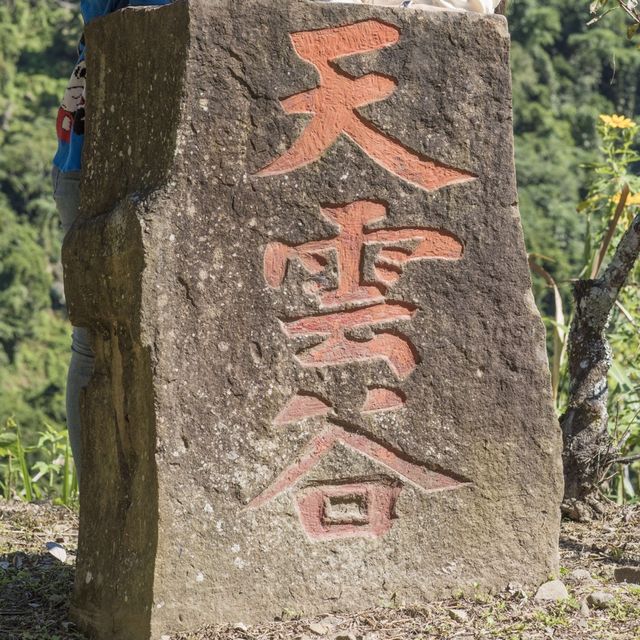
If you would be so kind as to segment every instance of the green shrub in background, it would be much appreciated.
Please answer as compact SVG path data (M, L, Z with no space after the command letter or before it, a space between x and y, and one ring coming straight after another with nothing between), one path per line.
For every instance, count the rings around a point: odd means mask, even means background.
M39 434L36 444L29 446L24 443L20 428L13 418L8 418L0 430L0 494L7 500L16 499L30 501L46 499L69 506L75 506L77 499L77 481L67 431L47 424ZM35 454L35 462L29 462L30 454Z
M595 157L599 145L597 127L600 113L620 112L635 117L640 113L640 57L635 43L627 40L627 24L622 11L612 13L590 27L589 1L569 2L562 0L510 0L508 17L512 41L511 51L516 162L520 207L528 250L552 258L547 267L558 285L565 305L571 302L570 278L575 278L583 263L584 240L587 232L585 216L575 216L576 203L585 198L591 180L584 166ZM553 291L543 289L541 281L535 281L538 302L549 314L553 308Z
M70 9L71 4L52 0L8 0L0 3L0 439L0 483L4 488L0 492L23 498L65 494L61 482L54 482L45 492L43 476L37 479L31 489L23 470L18 474L16 465L22 455L30 478L38 476L39 463L54 464L42 438L41 432L65 433L64 389L70 342L70 332L61 294L60 233L56 210L51 196L50 169L55 147L55 120L58 106L68 79L81 26L78 12Z
M575 217L581 217L585 230L581 264L576 271L575 278L596 278L602 271L613 254L618 242L640 206L640 178L633 173L633 166L640 161L640 156L634 148L640 129L637 123L625 116L601 114L598 119L597 131L599 139L598 161L584 167L589 183L588 195L577 207ZM609 375L609 409L612 446L620 452L617 456L620 461L609 470L610 475L602 478L603 490L619 502L637 501L640 493L640 459L624 465L626 459L640 453L640 264L637 264L614 309L610 323L609 336L613 354L613 361ZM554 294L554 311L544 317L550 338L550 357L554 397L558 414L563 414L567 406L568 378L566 355L568 332L573 313L567 313L558 285L547 269L547 265L552 262L549 258L531 253L530 262L533 272L538 274Z
M53 281L47 269L49 261L33 226L20 222L15 214L0 202L0 421L11 415L15 416L27 434L33 437L44 422L62 425L64 421L63 389L69 355L69 330L64 314L51 308L50 289Z
M66 441L63 388L69 355L70 331L65 315L59 258L60 232L49 184L50 163L56 146L54 127L57 108L73 64L81 27L77 6L63 0L6 0L0 3L0 493L23 499L54 496L66 502L74 496L69 486L69 466L61 463L61 448L54 457L51 438L58 437L57 446ZM562 350L571 301L571 280L591 267L616 208L611 199L628 182L635 197L637 185L630 176L632 160L626 159L623 172L604 159L605 173L584 164L598 155L599 136L636 136L635 130L610 127L606 133L599 113L623 112L635 117L640 111L640 57L634 44L626 40L625 15L617 11L589 28L587 2L568 3L564 0L511 0L510 5L516 157L520 203L527 244L545 278L535 278L537 300L547 318L558 408L562 411L566 388ZM611 429L625 442L623 455L632 455L639 448L638 417L638 270L623 293L611 325L615 362L611 372ZM605 484L606 490L621 499L638 499L638 465L632 468L620 466ZM626 216L637 204L631 197L614 228L613 246ZM578 216L576 202L587 200Z

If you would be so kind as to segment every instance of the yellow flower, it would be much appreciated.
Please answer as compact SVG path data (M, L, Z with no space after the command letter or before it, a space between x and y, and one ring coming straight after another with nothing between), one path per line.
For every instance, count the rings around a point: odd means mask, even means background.
M629 193L627 197L625 205L628 206L640 205L640 193L633 194ZM621 193L616 193L611 199L612 203L619 204L621 197Z
M636 126L636 123L632 120L622 115L612 114L614 115L607 115L601 114L599 117L600 119L605 125L613 128L624 129L630 128Z

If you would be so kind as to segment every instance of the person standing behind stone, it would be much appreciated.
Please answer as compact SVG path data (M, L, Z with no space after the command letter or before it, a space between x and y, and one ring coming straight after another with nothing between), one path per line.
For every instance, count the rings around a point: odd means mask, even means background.
M84 136L85 101L85 81L86 73L84 36L78 46L78 58L58 112L56 127L58 146L53 162L52 173L53 195L62 224L63 233L65 237L78 214L79 206L82 151ZM67 423L72 451L79 480L81 471L80 402L80 391L87 385L93 370L94 358L87 329L80 327L72 327L71 358L67 377L66 400ZM98 18L125 7L169 4L173 0L80 0L81 14L85 25Z

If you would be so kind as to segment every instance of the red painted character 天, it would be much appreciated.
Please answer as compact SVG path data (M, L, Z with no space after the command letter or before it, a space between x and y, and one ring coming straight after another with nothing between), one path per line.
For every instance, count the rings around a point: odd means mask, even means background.
M343 57L382 49L398 42L400 33L397 27L375 20L368 20L351 25L289 34L294 49L301 58L315 67L320 77L319 86L280 100L284 111L289 114L314 114L301 135L286 152L259 171L258 177L286 173L315 161L343 134L352 140L375 161L389 171L407 181L429 191L449 185L475 179L472 173L445 165L411 149L383 132L359 113L358 108L381 100L391 95L397 87L396 79L377 73L370 73L358 78L352 77L338 67L335 61Z

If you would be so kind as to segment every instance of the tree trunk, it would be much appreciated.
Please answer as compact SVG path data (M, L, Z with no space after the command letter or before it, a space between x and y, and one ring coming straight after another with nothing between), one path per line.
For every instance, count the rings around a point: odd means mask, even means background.
M599 280L586 280L576 282L574 289L575 313L569 335L569 353L570 397L567 410L561 418L563 437L563 459L565 484L563 509L571 518L582 520L590 519L598 509L597 490L605 457L609 449L608 424L608 392L607 377L611 362L611 352L606 335L612 303L605 289Z
M569 517L580 520L589 520L602 511L598 488L614 457L608 431L608 390L607 377L612 357L606 334L612 309L640 251L640 213L624 234L608 267L600 278L578 281L574 286L575 312L570 330L568 347L570 384L568 409L560 419L564 440L563 456L565 483L563 510Z

